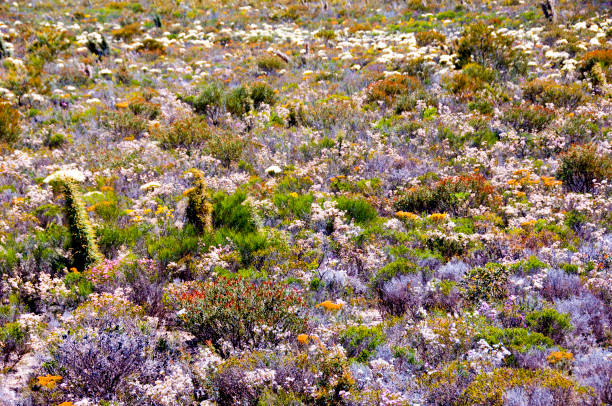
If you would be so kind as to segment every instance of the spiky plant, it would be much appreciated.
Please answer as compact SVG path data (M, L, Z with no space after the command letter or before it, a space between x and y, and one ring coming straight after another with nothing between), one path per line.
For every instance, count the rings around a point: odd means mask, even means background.
M186 211L187 220L195 227L198 232L211 231L212 229L212 217L213 207L210 202L210 198L202 171L195 169L190 170L194 177L194 186L183 193L188 197L188 205Z
M86 210L84 202L76 180L72 177L59 174L54 174L47 178L44 182L51 184L55 191L62 194L64 198L64 209L71 237L71 247L73 266L82 271L91 266L101 261L103 257L99 250L95 237L95 233Z

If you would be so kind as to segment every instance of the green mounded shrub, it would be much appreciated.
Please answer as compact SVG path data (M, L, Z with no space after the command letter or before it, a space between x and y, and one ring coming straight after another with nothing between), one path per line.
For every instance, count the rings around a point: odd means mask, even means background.
M243 151L246 143L237 135L229 131L216 128L211 134L210 138L205 145L204 149L208 154L217 159L226 167L230 167L232 163L238 162L242 156Z
M476 267L466 273L463 280L464 294L469 301L476 302L480 300L493 301L502 299L507 296L507 285L510 272L505 266L495 263L489 263L484 267Z
M222 192L215 194L213 198L213 225L215 229L225 229L239 233L248 233L256 231L256 225L252 215L251 206L245 202L247 196L244 191L236 191L234 194L228 195Z
M523 353L531 349L538 348L540 349L552 347L554 343L552 339L538 332L531 332L524 328L500 328L491 326L487 328L481 333L476 336L475 341L483 339L491 345L503 344L509 350L516 353Z
M502 119L506 123L510 125L519 131L528 132L535 132L544 130L555 118L555 111L547 108L535 105L522 105L513 107L505 111Z
M490 67L497 70L506 71L512 74L517 74L524 73L527 67L526 58L523 52L513 46L514 41L511 37L494 33L493 28L481 23L476 23L467 27L458 41L456 48L457 57L457 65L461 68L471 62L475 62L481 65Z
M378 214L375 208L374 208L364 199L360 197L353 199L343 196L336 199L338 209L345 211L350 219L360 224L367 223L377 218Z
M226 93L225 98L225 104L227 111L234 115L234 116L241 117L250 111L252 102L248 90L243 86L239 86L232 89Z
M271 72L280 70L286 66L286 62L279 57L274 55L266 55L259 57L256 61L258 68L266 72Z
M180 147L188 148L201 145L211 138L211 129L203 118L196 116L191 116L176 120L171 126L155 128L152 132L153 137L158 140L162 148L167 148L165 149Z
M224 91L221 85L215 82L211 82L203 87L199 95L192 99L193 106L197 114L206 114L211 115L219 111L223 105L223 93Z
M250 96L252 100L255 109L259 108L263 104L274 105L276 102L276 96L273 88L266 83L260 82L253 85L250 90Z
M305 219L310 213L312 204L314 200L314 196L311 193L300 195L294 192L292 193L276 193L273 197L273 202L277 208L281 217L286 218L294 218Z
M19 322L9 322L0 327L0 349L2 356L3 365L7 365L9 362L12 355L19 357L28 351L29 333L27 330L20 326Z
M373 288L377 293L380 298L383 294L382 290L385 283L389 281L395 277L403 275L416 274L419 270L418 266L406 259L400 258L390 263L379 269L371 279L371 283Z
M186 211L187 220L195 227L198 232L208 232L212 231L212 217L213 207L210 201L210 197L207 188L203 172L197 169L192 169L191 172L194 177L194 186L183 193L188 199L188 205Z
M526 83L523 87L523 95L525 99L533 103L544 105L551 103L558 107L574 108L585 100L586 96L583 89L580 85L575 83L567 85L558 84L553 81L536 79Z
M569 314L561 314L552 308L545 309L531 312L526 315L526 322L529 328L536 332L540 333L552 339L557 343L561 342L566 333L572 329Z
M192 224L187 224L181 229L172 227L166 230L164 235L158 236L154 234L148 234L147 239L147 250L150 257L155 258L164 266L171 262L177 262L191 254L197 252L199 244L198 234L195 228Z
M395 202L394 206L397 211L420 213L447 213L455 215L467 214L467 209L483 206L495 208L500 204L500 197L495 188L481 174L472 174L446 178L431 185L423 185L410 189Z
M301 333L305 327L305 319L301 314L304 301L299 292L289 288L283 283L267 281L258 283L239 277L229 279L222 277L213 281L203 282L190 282L170 288L165 299L169 306L181 312L178 317L181 325L202 342L209 340L224 355L228 355L228 350L221 342L229 342L233 349L244 349L263 344L270 345L277 345L287 333L294 334Z
M385 342L385 336L379 327L369 327L360 325L358 326L352 326L346 329L342 334L340 339L342 344L345 347L348 358L353 358L359 362L366 362L370 360L378 346Z
M556 174L557 178L562 181L565 189L572 192L583 193L588 193L593 191L594 187L594 181L608 180L612 178L612 158L608 156L597 153L595 146L591 145L574 146L561 156L560 166Z
M71 238L70 245L73 266L78 270L82 271L102 260L102 255L99 250L96 240L95 232L91 223L80 191L76 181L69 177L63 177L59 176L50 179L49 182L55 190L62 194L64 198L64 209Z
M19 124L19 119L20 113L7 102L2 102L0 99L0 144L6 144L11 145L18 141L21 132L21 128Z

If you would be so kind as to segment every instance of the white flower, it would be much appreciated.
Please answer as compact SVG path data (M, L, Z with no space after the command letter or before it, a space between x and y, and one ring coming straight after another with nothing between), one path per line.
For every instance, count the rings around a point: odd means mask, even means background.
M62 179L71 179L82 183L85 179L85 175L80 170L76 169L65 169L63 170L59 170L48 176L42 181L48 184L56 181Z
M282 171L282 170L279 166L275 165L272 165L265 170L267 174L272 175L276 175L281 173Z

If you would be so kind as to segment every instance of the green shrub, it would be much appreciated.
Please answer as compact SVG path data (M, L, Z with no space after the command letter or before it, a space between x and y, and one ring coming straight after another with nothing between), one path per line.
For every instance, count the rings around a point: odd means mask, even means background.
M509 275L509 270L503 265L495 263L489 263L484 267L477 267L467 272L464 277L463 286L465 290L464 293L467 299L474 302L481 300L500 300L507 296L507 287Z
M584 146L574 146L561 156L560 166L556 174L557 178L562 181L565 189L572 192L583 193L588 193L593 191L594 187L594 181L610 180L612 177L612 158L608 156L598 154L594 145L586 145Z
M420 269L412 262L404 258L400 258L391 262L378 270L372 278L371 283L373 288L377 293L380 298L383 294L382 290L385 283L398 276L412 274L416 274Z
M258 68L266 72L271 72L279 70L285 67L287 63L277 56L271 55L265 55L258 58L256 62Z
M385 336L379 327L369 327L361 325L359 326L351 326L343 332L340 339L346 350L347 356L354 359L359 362L366 362L371 359L377 347L385 342Z
M147 128L147 120L126 110L125 112L110 112L103 124L117 137L124 138L130 137L137 138L141 136Z
M491 345L503 344L506 348L514 353L523 353L529 350L536 348L540 349L545 348L552 347L554 344L553 340L538 332L531 332L524 328L500 328L491 326L487 328L475 337L475 340L485 339Z
M244 86L238 86L228 92L225 97L225 103L227 111L236 116L241 117L250 111L251 107L251 101L249 93Z
M189 148L195 146L202 145L211 138L211 131L205 119L197 116L191 116L183 118L177 120L168 127L162 127L154 128L152 132L152 136L159 141L161 147L168 149L171 148L182 147Z
M575 83L568 85L557 84L556 82L536 79L526 83L523 87L523 95L525 99L533 103L544 105L551 103L558 107L573 108L582 103L586 97L582 87Z
M223 105L223 89L221 85L215 82L213 82L204 86L198 96L193 99L193 106L197 114L207 114L210 116L217 114Z
M550 308L531 312L526 315L526 324L534 331L540 333L554 340L555 342L560 343L566 333L572 328L569 314L561 314L554 309Z
M560 135L564 136L568 144L581 144L589 142L601 132L597 119L593 116L588 114L579 114L569 118L565 125L557 131Z
M470 62L475 62L483 66L488 66L497 70L507 71L514 74L519 73L524 73L527 67L526 62L526 58L523 52L513 46L514 41L511 37L494 33L493 29L486 25L481 23L477 23L467 27L458 41L456 52L458 57L457 64L461 69Z
M314 201L314 197L311 193L300 195L294 192L292 193L276 193L272 199L279 212L280 217L304 219L310 214L312 202Z
M336 199L338 209L346 212L349 219L361 224L367 223L377 218L378 214L375 208L374 208L364 199L360 197L353 199L343 196Z
M546 128L555 118L555 111L544 107L532 105L522 105L513 107L505 111L503 117L503 121L510 125L519 131L528 132L540 131Z
M447 37L443 34L434 30L428 30L426 31L421 31L416 33L415 36L417 44L420 47L435 45L444 45Z
M330 29L322 29L318 31L313 35L317 38L320 38L325 40L328 41L332 40L336 38L336 34L334 30Z
M240 137L230 131L218 129L217 127L212 133L210 138L206 144L204 149L208 154L217 159L226 167L230 167L233 162L238 162L242 156L245 143Z
M188 205L186 211L186 218L195 228L200 233L205 231L208 232L212 231L212 217L213 207L210 201L210 197L206 185L203 172L197 169L192 169L191 171L194 177L194 186L183 193L188 199Z
M274 105L276 101L276 96L274 90L266 83L259 82L255 84L251 87L250 96L252 100L255 109L259 108L263 104Z
M21 132L21 128L19 124L19 118L20 114L18 110L14 108L7 102L0 101L0 144L6 144L11 145L18 141Z
M229 279L224 277L208 282L190 282L177 286L175 290L171 287L166 296L166 302L173 308L180 311L179 320L180 324L202 342L209 340L224 356L229 354L222 342L230 342L232 349L244 349L262 345L277 345L287 333L294 334L302 332L305 327L305 319L301 314L304 303L299 293L286 287L283 283L267 282L256 283L239 277Z
M481 174L474 174L445 178L431 185L423 185L410 189L395 202L394 207L398 211L421 213L449 213L455 215L466 214L468 209L483 206L495 208L500 204L500 197L495 188Z
M199 241L196 230L191 224L187 224L182 229L174 228L167 229L164 235L158 236L151 233L147 237L147 251L149 256L155 258L164 266L171 262L177 262L190 254L197 253Z
M246 198L246 193L242 191L236 191L234 194L228 195L222 192L215 194L213 198L213 225L215 229L225 229L239 233L249 233L256 231L256 225L253 219L251 208L249 204L245 202Z
M12 355L19 357L28 351L29 332L20 326L18 322L10 322L0 327L0 348L3 359L3 364L5 365L9 362Z

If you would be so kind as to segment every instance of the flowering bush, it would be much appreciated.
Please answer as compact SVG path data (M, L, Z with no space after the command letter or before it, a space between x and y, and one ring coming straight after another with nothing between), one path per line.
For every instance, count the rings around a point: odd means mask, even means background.
M167 294L166 301L173 308L178 310L177 316L180 324L202 341L210 340L222 353L227 355L233 350L249 348L256 346L275 344L302 330L305 326L302 314L303 299L297 292L287 288L282 283L270 282L257 283L238 277L229 279L222 277L214 281L206 282L196 282L172 286Z

